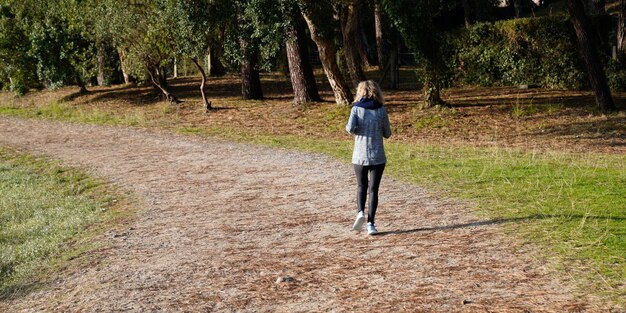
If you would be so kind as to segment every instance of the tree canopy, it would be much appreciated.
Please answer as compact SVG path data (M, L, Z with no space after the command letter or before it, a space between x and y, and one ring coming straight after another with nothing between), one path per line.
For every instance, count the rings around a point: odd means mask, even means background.
M167 81L177 60L192 60L204 78L208 75L223 73L223 67L242 76L242 96L262 97L259 72L286 71L287 43L294 41L298 33L303 49L288 50L310 61L310 53L318 53L321 65L333 90L337 104L351 103L354 84L368 76L365 70L371 61L387 62L378 66L383 71L381 81L389 78L400 63L397 53L401 51L412 53L417 71L421 74L426 106L443 104L439 91L462 75L465 64L456 64L452 41L475 23L492 23L497 20L518 18L525 14L531 19L555 1L543 1L538 5L533 2L511 1L505 6L495 0L466 0L444 1L418 0L326 0L320 1L298 0L154 0L55 0L42 2L33 0L3 0L0 5L0 86L21 95L32 88L55 88L66 85L78 85L84 93L89 85L137 81L151 83L170 101L178 100L168 89ZM620 8L619 21L606 18L605 10L597 3L586 2L587 15L594 15L594 25L603 25L601 20L611 20L612 29L598 29L601 38L620 37L612 40L623 55L623 4ZM606 52L600 52L598 60L610 71L619 71ZM609 86L620 86L622 73L608 72ZM306 21L306 29L296 33L292 31L302 20ZM595 49L607 44L602 40Z

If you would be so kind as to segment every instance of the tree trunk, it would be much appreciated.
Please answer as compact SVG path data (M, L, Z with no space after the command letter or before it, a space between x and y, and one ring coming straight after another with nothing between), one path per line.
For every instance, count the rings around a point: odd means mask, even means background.
M206 55L205 61L206 69L206 74L207 72L210 77L212 72L211 61L211 49L210 46Z
M617 36L617 50L622 56L626 56L626 0L620 0L619 3L618 15Z
M364 74L357 49L356 48L356 39L358 26L358 22L355 1L351 1L345 8L345 11L341 18L342 22L343 47L346 63L353 86L356 87L359 83L359 82L367 80Z
M210 76L217 77L222 76L226 74L226 70L220 59L220 55L219 57L218 54L214 52L215 53L211 53L210 57L210 61L211 71ZM221 47L217 49L221 52L222 48Z
M123 49L118 49L118 53L120 62L120 68L122 72L125 84L129 84L132 81L130 76L126 67L126 57L125 50Z
M167 89L169 89L169 85L168 85L166 72L164 67L160 66L162 67L158 67L156 71L157 71L158 77L159 85Z
M383 85L385 81L389 81L387 88L394 90L399 89L399 56L400 34L393 28L390 32L391 43L391 47L388 52L387 63L382 71L382 75L379 81L379 85Z
M431 66L427 66L425 74L426 74L426 79L424 87L424 103L422 108L429 108L437 106L445 106L446 104L442 99L440 93L441 88L440 83L436 69Z
M294 105L300 105L307 102L314 101L320 101L321 99L319 95L308 52L308 47L305 36L304 23L299 15L292 14L294 20L287 30L287 37L286 48L289 67L289 72L292 84L294 95Z
M376 44L377 50L377 55L379 71L383 71L386 64L386 57L384 43L383 33L382 18L381 14L380 5L376 2L374 11L375 29Z
M368 47L367 38L365 34L364 30L362 26L362 19L358 19L358 26L357 35L355 38L356 47L361 61L362 66L367 68L371 67L371 63L369 61Z
M79 88L79 93L84 94L82 93L87 93L88 91L85 84L81 78L80 76L81 75L75 74L75 79L77 84Z
M223 55L223 47L224 29L222 28L218 37L215 39L210 48L210 52L208 58L207 66L210 70L208 71L208 75L214 77L222 76L226 74L226 69L222 63L221 59Z
M515 12L515 17L517 18L521 17L524 13L523 6L523 1L521 0L513 0L513 4Z
M105 69L106 65L105 64L105 53L106 55L105 47L103 43L98 43L100 44L97 44L96 54L97 64L97 77L96 75L97 82L99 86L103 86L106 84Z
M464 18L465 26L468 27L471 25L471 7L469 1L470 0L462 0L462 4L464 12Z
M178 78L178 73L177 62L177 58L174 58L173 69L173 78Z
M389 57L389 63L390 85L390 89L396 90L399 89L399 56L398 51L397 40L394 39L393 45ZM396 38L399 35L395 35Z
M576 32L581 50L588 73L592 88L594 90L596 103L601 111L604 112L615 110L615 105L613 101L604 70L597 52L594 48L595 46L594 37L592 32L590 23L584 9L583 3L579 0L568 0L567 3L571 21Z
M207 98L205 92L206 78L206 74L202 66L201 66L196 58L191 59L199 71L201 75L201 81L200 90L202 97L203 103L204 109L205 107L205 112L209 112L211 109L211 102L207 100Z
M161 92L165 100L170 102L170 104L176 104L182 102L176 97L168 90L166 77L164 81L164 76L159 68L155 68L152 70L148 69L148 73L155 88Z
M259 75L259 71L256 69L257 59L258 58L256 50L254 51L243 52L248 56L240 63L241 79L241 98L248 100L258 100L263 99L263 91L261 88L261 79ZM246 48L243 49L246 51Z
M321 37L318 32L316 25L306 14L303 14L311 35L312 40L315 42L318 48L320 58L326 75L334 94L336 103L340 105L348 105L352 102L353 98L352 92L346 83L338 67L336 57L336 47L331 39Z

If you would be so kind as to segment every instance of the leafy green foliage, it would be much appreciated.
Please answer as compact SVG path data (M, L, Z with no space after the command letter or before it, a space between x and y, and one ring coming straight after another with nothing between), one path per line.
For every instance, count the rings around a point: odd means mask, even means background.
M171 17L166 10L167 1L156 1L146 4L131 5L133 6L128 8L133 12L130 18L138 18L137 23L134 28L127 28L125 35L127 39L128 49L129 70L134 76L146 78L147 72L164 67L172 62L175 55L175 42L172 40L174 29L171 24ZM166 14L161 17L161 13Z
M207 52L213 27L214 29L213 20L207 13L212 9L207 1L197 0L185 0L183 1L167 1L162 8L164 15L171 24L173 31L173 39L176 43L176 54L193 58L201 59Z
M588 77L579 50L575 33L567 16L553 16L555 17L528 18L502 21L491 23L480 23L448 35L444 53L451 67L456 69L452 80L457 83L474 84L483 86L502 85L533 84L548 88L580 89L588 87ZM624 90L626 71L617 61L610 61L608 53L604 53L603 58L608 64L606 68L611 87L617 90ZM596 21L597 27L602 27L602 21ZM602 51L610 51L608 47L604 47ZM606 37L602 43L610 41Z
M608 64L606 68L607 76L609 87L613 90L626 91L626 59L623 55L614 60L612 58Z
M444 44L441 29L435 25L435 19L442 17L458 4L454 1L403 0L398 1L384 0L382 6L396 28L401 34L409 48L415 53L417 62L423 70L425 75L424 81L425 85L425 104L428 106L441 104L440 90L449 75L450 70L443 57L443 48Z
M4 87L22 96L30 88L39 86L36 75L35 60L29 56L30 44L27 35L23 29L19 27L15 16L7 6L0 6L0 64L4 64L0 68L0 82L8 82Z
M294 2L291 0L240 0L231 2L227 12L232 12L232 18L224 23L226 32L225 49L225 55L235 67L250 54L257 53L259 61L258 70L270 70L276 67L276 58L284 47L285 37L285 28L291 20L285 9Z
M78 79L85 80L92 72L94 61L94 43L84 36L84 30L79 22L82 11L80 6L75 1L67 0L48 1L44 3L34 0L6 1L2 9L0 24L3 31L0 37L0 57L6 62L7 66L1 70L0 78L10 79L10 88L20 95L29 88L38 86L38 80L50 89L66 84L74 83Z
M49 88L56 88L65 85L74 83L77 77L84 79L82 76L83 71L88 72L92 72L95 52L93 43L89 41L74 30L70 28L66 21L53 19L49 19L42 23L33 25L30 35L31 48L29 54L35 59L37 66L37 72L39 79L43 80Z

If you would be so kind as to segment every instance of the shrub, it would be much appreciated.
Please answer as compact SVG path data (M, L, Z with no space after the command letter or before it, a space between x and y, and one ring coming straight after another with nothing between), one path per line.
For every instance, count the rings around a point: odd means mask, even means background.
M502 21L491 23L478 23L449 36L446 47L448 63L456 69L454 83L479 85L483 86L529 84L550 88L580 89L589 87L586 71L580 54L576 35L567 16L554 16L552 17L528 18ZM600 54L607 67L607 73L613 88L624 89L623 79L626 75L624 67L609 62L610 42L614 41L608 36L612 21L610 17L602 16L593 21L600 34L608 34L600 42Z
M626 57L622 57L615 60L610 60L606 69L607 77L609 85L612 90L618 90L622 91L626 90Z

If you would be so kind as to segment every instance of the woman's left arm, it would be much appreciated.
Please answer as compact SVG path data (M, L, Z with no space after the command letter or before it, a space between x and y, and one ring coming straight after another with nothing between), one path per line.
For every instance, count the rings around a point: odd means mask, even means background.
M346 131L351 134L354 135L356 134L357 126L357 121L358 119L356 115L355 108L354 106L351 110L350 116L346 126Z

